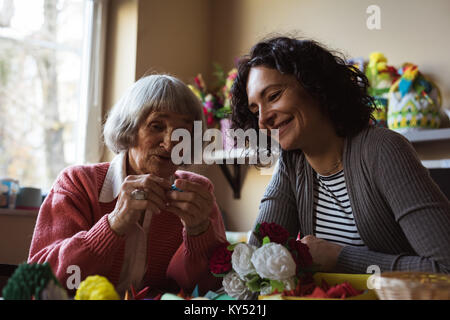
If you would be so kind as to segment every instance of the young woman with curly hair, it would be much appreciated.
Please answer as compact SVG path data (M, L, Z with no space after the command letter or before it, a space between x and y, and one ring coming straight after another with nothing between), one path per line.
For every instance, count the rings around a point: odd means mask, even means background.
M411 145L403 136L390 130L372 126L371 121L374 104L372 98L367 94L368 82L364 74L350 65L338 54L330 51L316 41L279 37L263 41L255 45L249 54L239 61L237 77L232 89L233 122L234 128L279 130L278 142L282 150L276 170L262 198L256 223L275 222L287 228L293 237L301 234L301 241L309 246L314 261L321 266L321 271L355 273L366 273L369 266L378 265L381 271L410 270L448 273L450 269L450 203L431 178ZM258 241L252 236L250 243L254 244Z

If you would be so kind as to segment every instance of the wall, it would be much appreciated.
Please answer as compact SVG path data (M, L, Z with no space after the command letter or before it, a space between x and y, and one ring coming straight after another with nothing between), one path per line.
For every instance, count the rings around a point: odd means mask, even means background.
M126 89L141 77L153 73L169 73L188 83L192 82L197 73L202 73L207 81L211 68L211 44L209 40L211 36L211 2L207 0L192 0L188 1L170 0L111 0L108 14L107 51L105 70L104 104L103 108L105 115ZM106 149L101 161L109 161L114 157L113 153Z
M211 35L210 0L192 0L188 1L166 0L140 0L138 11L138 34L136 64L136 78L152 72L169 73L186 82L192 82L197 73L202 73L206 77L209 73L211 56L210 40Z
M29 249L37 216L37 212L32 211L28 212L21 210L20 212L8 209L0 209L0 243L2 244L0 247L0 264L7 264L16 265L27 261Z
M327 0L284 0L280 1L266 0L214 0L213 14L213 45L212 60L232 67L233 59L248 52L252 45L269 34L281 34L292 33L309 38L313 38L352 57L367 57L372 51L381 51L386 55L390 64L397 65L409 61L416 63L423 72L430 75L440 84L445 100L445 106L450 108L450 59L448 59L450 48L448 37L450 30L450 0L437 0L430 2L422 0L347 0L343 1ZM366 21L369 16L366 12L367 6L377 4L381 10L381 30L369 30L366 26Z
M114 0L109 2L107 22L108 25L106 35L107 33L105 56L103 104L103 113L106 114L110 108L120 97L127 87L134 83L136 76L137 30L138 0ZM114 155L105 147L102 161L107 161Z

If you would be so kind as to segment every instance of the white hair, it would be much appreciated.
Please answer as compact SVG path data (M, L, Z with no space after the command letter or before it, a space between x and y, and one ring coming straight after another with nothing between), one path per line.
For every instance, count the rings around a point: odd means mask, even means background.
M194 121L202 121L202 127L206 128L202 103L189 88L180 80L172 76L166 75L149 75L140 79L127 89L123 95L110 111L103 129L103 133L106 145L116 154L127 150L131 147L135 146L138 130L140 125L148 116L152 112L157 111L162 112L167 111L192 116Z

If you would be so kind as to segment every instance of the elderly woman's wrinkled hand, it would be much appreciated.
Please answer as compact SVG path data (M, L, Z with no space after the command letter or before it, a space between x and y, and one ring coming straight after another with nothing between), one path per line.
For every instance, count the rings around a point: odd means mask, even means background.
M147 174L145 175L131 175L127 176L122 185L115 208L109 215L108 219L111 229L119 235L123 235L127 233L133 225L141 219L143 213L147 210L152 213L158 213L166 207L166 190L170 189L171 183L166 179L164 179L151 174ZM137 200L133 198L132 193L136 190L143 190L147 195L147 199Z
M204 232L208 229L210 223L209 216L214 205L214 197L210 191L204 186L198 183L181 179L175 180L175 186L179 189L183 190L183 192L175 191L170 191L166 193L168 201L166 208L166 210L178 216L181 220L186 230L187 234L193 236L198 235Z

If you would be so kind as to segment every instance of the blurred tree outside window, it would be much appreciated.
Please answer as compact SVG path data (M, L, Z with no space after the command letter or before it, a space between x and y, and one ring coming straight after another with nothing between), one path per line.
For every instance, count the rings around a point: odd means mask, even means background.
M80 93L82 85L84 51L83 47L86 35L86 0L0 0L0 177L16 178L22 186L37 187L48 191L61 170L77 162L77 139L80 117Z

